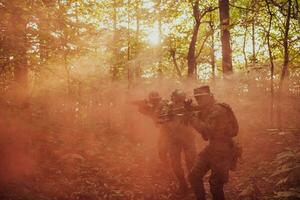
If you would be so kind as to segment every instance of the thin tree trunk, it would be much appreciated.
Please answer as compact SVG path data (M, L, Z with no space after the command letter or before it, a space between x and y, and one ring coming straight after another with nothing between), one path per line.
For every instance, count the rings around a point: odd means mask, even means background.
M130 0L128 0L127 5L127 73L128 89L129 89L131 85L131 81L132 77L131 78L130 62L129 62L131 58L130 52L131 50L131 46L130 25Z
M113 0L113 45L113 57L112 70L111 68L112 74L112 80L116 80L117 78L117 77L118 69L117 71L118 65L117 67L118 63L117 43L118 42L117 39L117 4L116 0Z
M179 78L183 77L182 76L180 69L177 63L176 56L176 51L173 49L170 50L170 55L171 55L174 66L176 71Z
M159 39L159 45L161 45L162 31L162 24L161 9L161 0L158 0L157 11L158 23Z
M66 52L64 52L64 58L63 56L64 62L64 66L67 76L67 94L70 95L71 93L70 78L70 69L68 65L68 61L67 59L68 53Z
M196 68L196 60L195 53L197 38L200 25L200 23L196 22L194 27L193 32L192 38L189 46L188 55L188 77L192 78L194 75Z
M200 47L195 59L197 60L200 56L200 53L201 55L203 48L204 50L204 46L210 35L208 34L207 34L204 39ZM199 62L196 62L196 66L198 63Z
M137 43L135 55L136 57L139 53L140 49L140 39L139 41L140 35L140 12L141 2L142 4L141 0L137 0L135 9L136 15L136 43ZM135 64L135 68L134 70L136 79L139 79L141 75L141 72L140 61L138 58L137 61Z
M271 80L270 84L271 92L270 112L270 123L272 128L274 125L274 70L273 55L271 46L270 41L270 34L272 23L273 15L270 9L268 1L266 0L267 8L268 8L268 12L270 16L268 28L266 37L267 41L268 50L270 62L270 72Z
M229 22L230 17L229 14L229 0L219 0L219 11L220 17L221 33L222 53L222 66L223 74L228 74L233 72L232 65L232 53L230 43L230 34L229 27L230 23Z
M162 25L161 8L161 0L157 0L157 18L158 24L159 40L158 46L159 48L159 60L158 67L159 71L162 71L162 57L163 59L162 52L162 42L161 44L162 38ZM161 74L160 74L161 76L163 75Z
M252 23L252 63L254 67L256 63L256 51L255 46L256 48L255 39L255 19L253 16Z
M196 69L196 60L195 53L197 40L200 24L200 15L199 4L199 0L196 0L193 4L192 2L193 14L195 22L194 29L193 27L193 32L190 44L189 43L189 48L187 57L188 65L188 76L189 78L193 78L194 77L194 73Z
M279 128L282 129L282 105L281 107L282 94L284 83L288 69L289 57L289 47L288 40L290 25L291 12L291 8L292 0L288 0L288 7L286 19L284 37L284 45L283 43L284 51L284 59L282 71L280 79L279 88L279 98L278 103L279 105L278 114Z
M271 125L273 128L274 122L274 117L273 119L274 113L274 67L272 51L270 43L270 34L272 19L272 15L270 18L268 31L267 36L267 40L268 50L270 62L270 69L271 75L270 73L271 79L270 87L271 89L271 115Z
M12 13L16 13L12 16L12 22L17 22L19 26L14 26L14 23L11 23L11 27L9 28L12 32L12 41L15 45L15 49L13 53L14 73L14 80L18 87L17 90L23 93L26 97L26 92L28 88L28 73L27 52L27 38L26 31L27 21L20 8L13 6L12 7Z
M214 82L215 78L215 67L216 69L215 64L215 38L214 33L215 35L214 23L213 18L211 13L210 15L210 19L209 23L211 34L211 53L210 51L211 62L210 62L212 69L212 79Z
M246 52L245 48L246 50L246 46L247 34L247 26L245 26L245 29L243 41L243 51L242 49L243 53L244 59L245 64L244 67L247 72L248 69L248 61Z

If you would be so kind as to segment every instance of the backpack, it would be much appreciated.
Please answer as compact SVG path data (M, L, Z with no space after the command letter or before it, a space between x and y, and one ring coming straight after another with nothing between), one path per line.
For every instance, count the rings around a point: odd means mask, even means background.
M221 106L226 109L228 119L230 126L229 136L232 137L233 137L237 136L239 131L239 127L237 119L235 115L232 110L232 109L228 104L224 103L219 103L217 104Z

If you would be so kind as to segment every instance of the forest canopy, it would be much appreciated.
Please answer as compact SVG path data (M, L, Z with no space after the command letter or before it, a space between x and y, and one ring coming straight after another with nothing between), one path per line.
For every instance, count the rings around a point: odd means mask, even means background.
M107 78L111 80L127 80L131 82L137 79L146 79L162 74L167 77L178 78L190 76L202 80L206 80L221 76L226 71L246 74L252 71L258 71L265 74L265 78L283 79L283 76L299 76L299 54L300 42L299 35L300 29L299 4L298 0L261 0L211 1L189 0L184 1L162 0L115 0L111 1L93 0L45 0L28 1L24 0L8 1L2 0L0 4L1 14L1 36L0 57L2 84L7 81L14 80L23 86L37 83L41 73L47 73L54 70L68 85L80 80L83 74L91 76L96 79ZM223 52L228 66L222 65L222 46L227 49ZM58 73L54 67L61 67Z

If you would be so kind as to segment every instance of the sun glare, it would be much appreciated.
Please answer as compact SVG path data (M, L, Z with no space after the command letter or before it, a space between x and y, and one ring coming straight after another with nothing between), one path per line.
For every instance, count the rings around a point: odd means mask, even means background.
M153 30L148 33L147 40L149 44L155 46L160 44L161 39L158 31L153 29Z

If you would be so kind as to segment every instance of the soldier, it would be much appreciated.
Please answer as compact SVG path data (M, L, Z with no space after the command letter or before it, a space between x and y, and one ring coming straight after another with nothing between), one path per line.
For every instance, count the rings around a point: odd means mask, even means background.
M216 102L210 90L209 86L203 86L198 88L194 89L194 95L199 107L202 111L199 116L191 120L192 125L202 136L204 140L209 141L209 144L205 148L198 156L195 166L194 166L190 175L191 184L196 196L197 200L205 200L205 192L203 182L203 178L208 171L211 170L211 175L209 180L210 186L210 190L214 200L224 200L225 198L223 188L224 184L228 181L229 175L229 171L235 163L236 157L234 154L234 149L236 149L235 143L233 141L232 137L236 136L238 131L238 126L237 121L230 107L226 104Z
M183 152L185 156L185 162L187 165L188 173L190 173L196 157L196 149L193 132L192 128L184 124L182 118L175 118L171 120L166 119L159 117L163 114L166 114L166 118L168 118L167 114L171 111L175 114L181 114L184 110L186 96L184 92L180 90L175 90L171 96L171 101L163 100L162 99L157 92L150 92L149 95L148 100L133 102L139 106L139 111L144 114L152 117L156 121L158 125L160 130L160 134L158 140L158 151L160 158L163 162L170 160L170 164L173 171L178 181L179 185L179 192L184 193L188 190L188 185L184 173L183 167L181 161L181 153Z
M158 112L158 110L162 101L162 99L159 94L159 93L155 91L151 91L148 96L148 99L135 101L131 102L135 105L138 105L139 112L148 116L151 116L154 120L157 116Z
M168 159L168 153L169 149L168 142L169 139L168 128L166 125L162 124L160 124L159 127L160 132L158 140L158 153L160 158L162 162L166 162ZM151 115L154 121L157 122L161 111L162 107L168 104L169 103L167 100L163 100L160 96L158 92L154 91L153 91L149 93L148 99L151 106L150 107L152 107L151 111ZM148 106L149 107L149 103Z
M168 137L169 145L169 151L171 166L179 184L179 191L183 193L188 190L188 186L187 182L185 178L184 172L181 160L181 152L184 152L186 167L189 174L194 164L195 159L197 154L196 151L195 139L194 136L193 131L190 126L186 126L180 118L176 118L167 123L167 125L169 128L169 139ZM179 90L173 91L171 96L172 106L173 113L181 114L184 109L185 109L186 95L183 91Z
M169 103L167 100L163 100L160 96L158 92L154 91L151 91L148 96L148 99L140 101L135 101L132 103L139 106L139 112L143 114L151 117L155 122L159 122L159 117L162 107L163 107ZM158 140L158 153L160 158L162 162L164 162L168 161L168 152L169 148L168 144L169 136L168 131L168 127L164 124L158 124L160 132Z

